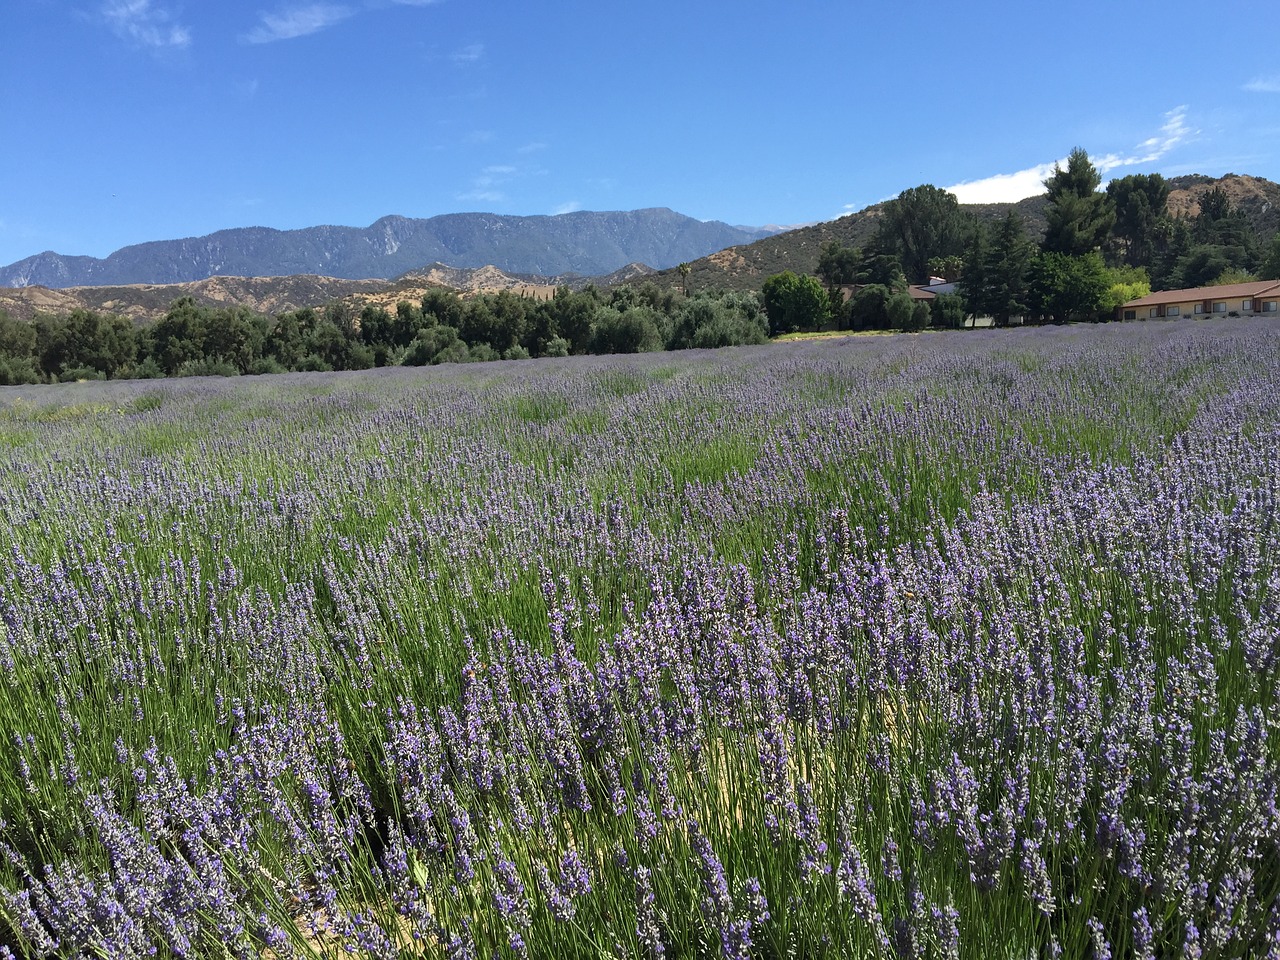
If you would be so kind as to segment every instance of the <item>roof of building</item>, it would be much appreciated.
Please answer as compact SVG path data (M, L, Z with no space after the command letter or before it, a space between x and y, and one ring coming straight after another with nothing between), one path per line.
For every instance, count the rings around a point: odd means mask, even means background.
M1129 308L1199 301L1222 300L1241 298L1249 299L1273 292L1280 294L1280 280L1262 280L1242 283L1155 292L1123 304L1123 308Z

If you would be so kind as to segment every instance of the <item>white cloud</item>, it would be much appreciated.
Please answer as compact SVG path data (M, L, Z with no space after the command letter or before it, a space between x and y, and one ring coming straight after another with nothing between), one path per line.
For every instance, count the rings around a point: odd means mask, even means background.
M454 62L460 64L467 64L479 61L484 55L485 49L483 44L471 44L453 53L450 58Z
M582 210L582 205L578 200L573 200L560 205L552 211L552 215L562 215Z
M119 37L157 50L186 48L191 42L191 33L188 28L175 22L173 15L166 10L152 5L151 0L109 0L101 9L105 21Z
M506 199L506 195L496 190L478 189L459 194L457 199L464 200L475 200L487 202L500 202Z
M352 7L328 3L314 3L284 9L275 13L260 12L259 16L261 23L253 30L241 38L248 43L262 44L309 35L348 18L356 12Z
M1245 84L1242 89L1249 92L1264 93L1280 93L1280 75L1274 75L1267 77L1257 77Z
M483 172L490 175L509 175L517 172L517 167L509 165L492 165L485 168Z
M1166 113L1160 136L1150 138L1142 142L1135 148L1136 154L1127 156L1111 154L1092 159L1096 168L1104 174L1118 167L1157 162L1176 147L1194 136L1197 132L1189 127L1187 120L1187 107L1182 105Z
M547 144L543 142L532 142L519 147L516 152L519 154L525 155L537 152L547 148Z
M957 196L960 203L986 203L1013 202L1045 192L1044 180L1053 174L1055 167L1066 167L1066 158L1055 162L1039 164L1013 173L1001 174L973 181L966 181L944 188ZM1143 140L1128 154L1113 153L1090 158L1099 173L1106 174L1121 167L1153 163L1163 158L1177 147L1196 136L1198 132L1189 126L1187 118L1188 108L1183 104L1166 113L1159 135Z
M1065 159L1052 163L1045 163L1012 173L1000 174L974 181L963 182L944 188L956 196L960 203L983 203L1012 202L1045 192L1043 181L1051 174L1057 165L1065 164Z

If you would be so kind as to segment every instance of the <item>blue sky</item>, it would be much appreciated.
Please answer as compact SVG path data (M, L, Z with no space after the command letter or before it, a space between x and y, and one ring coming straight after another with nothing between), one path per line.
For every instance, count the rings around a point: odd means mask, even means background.
M533 214L666 206L695 217L751 225L803 223L834 218L923 183L955 188L962 199L1012 199L1035 192L1053 164L1081 145L1112 177L1137 172L1248 173L1280 181L1280 60L1260 53L1280 25L1280 4L1257 2L928 3L740 2L512 2L500 0L14 0L0 32L0 265L42 251L101 256L129 243L198 235L233 226L366 225L387 213L419 217L461 211Z

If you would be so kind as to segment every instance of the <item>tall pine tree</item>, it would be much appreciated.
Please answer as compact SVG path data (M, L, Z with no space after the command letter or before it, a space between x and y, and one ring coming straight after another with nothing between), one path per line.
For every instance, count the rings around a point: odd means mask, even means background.
M1043 251L1078 256L1100 249L1107 238L1115 219L1115 213L1106 194L1097 192L1102 178L1083 149L1075 148L1071 153L1065 170L1056 164L1053 173L1045 182L1048 193L1047 228L1042 247Z

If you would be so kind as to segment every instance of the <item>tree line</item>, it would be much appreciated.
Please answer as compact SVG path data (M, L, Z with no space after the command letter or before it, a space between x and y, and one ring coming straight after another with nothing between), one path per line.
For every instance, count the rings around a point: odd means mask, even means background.
M211 307L186 296L173 302L163 317L147 324L82 308L63 315L39 314L29 323L0 312L0 384L16 384L87 379L134 378L342 370L597 353L621 353L762 343L769 337L761 300L753 293L706 291L687 296L649 284L604 291L592 286L580 291L560 287L550 299L538 300L504 291L465 299L450 290L431 290L418 301L402 301L393 309L370 305L360 308L340 300L320 309L307 308L266 316L242 307Z
M962 209L954 195L928 184L910 189L885 205L874 237L856 250L833 241L822 250L814 277L785 272L766 279L762 294L772 334L815 329L921 329L927 326L955 328L973 317L991 317L997 327L1011 323L1110 319L1119 305L1157 290L1186 288L1280 276L1280 232L1266 245L1259 244L1247 220L1219 186L1204 193L1195 217L1175 217L1168 212L1170 185L1160 174L1139 174L1112 180L1103 192L1099 173L1083 149L1078 149L1047 178L1046 232L1039 244L1032 240L1021 217L1015 211L988 225ZM924 303L908 295L908 283L925 283L931 276L957 282L956 291Z

